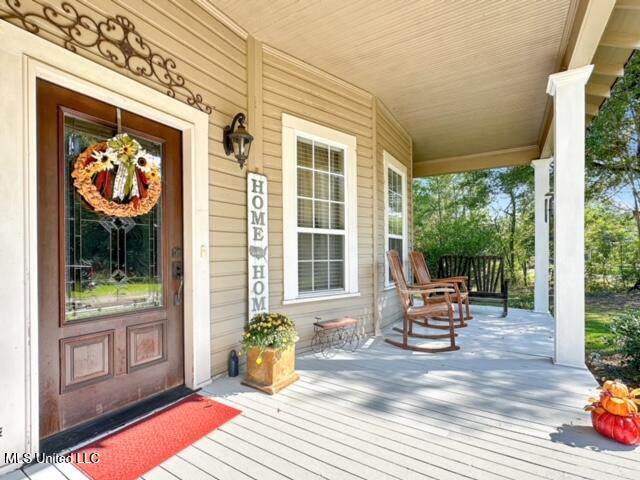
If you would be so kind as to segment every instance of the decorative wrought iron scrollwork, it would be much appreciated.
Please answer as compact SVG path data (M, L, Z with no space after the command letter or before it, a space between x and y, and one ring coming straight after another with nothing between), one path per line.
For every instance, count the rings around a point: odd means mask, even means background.
M77 48L95 49L101 56L117 66L127 70L137 76L143 77L159 83L166 88L166 94L173 98L179 93L184 95L188 104L209 114L213 111L212 107L205 103L201 94L193 92L186 84L184 77L175 71L176 63L172 58L168 58L154 51L146 40L136 31L135 26L129 19L121 15L97 21L84 14L80 14L71 4L64 1L61 5L61 12L49 5L43 5L41 13L21 11L21 0L4 0L10 12L0 16L4 20L18 20L24 29L35 34L41 32L39 22L45 22L54 27L62 34L64 47L77 54Z

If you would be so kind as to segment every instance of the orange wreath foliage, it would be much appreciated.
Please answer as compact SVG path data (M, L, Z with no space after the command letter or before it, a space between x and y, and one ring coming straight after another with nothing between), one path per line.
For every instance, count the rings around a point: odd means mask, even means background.
M119 203L104 197L93 182L93 174L88 166L91 164L91 157L94 151L105 151L108 147L106 142L92 144L83 152L78 157L75 163L71 175L74 179L74 185L80 194L93 209L111 216L118 217L133 217L143 215L151 211L158 201L161 193L161 180L159 176L148 176L149 183L146 189L146 196L138 201L137 206L133 200L126 203Z

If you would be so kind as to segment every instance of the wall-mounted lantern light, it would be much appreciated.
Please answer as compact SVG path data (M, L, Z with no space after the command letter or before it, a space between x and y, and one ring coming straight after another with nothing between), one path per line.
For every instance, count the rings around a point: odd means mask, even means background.
M241 168L242 169L248 158L251 144L254 138L247 131L244 125L246 118L243 113L237 113L233 119L231 125L224 127L223 134L223 144L226 155L233 153Z

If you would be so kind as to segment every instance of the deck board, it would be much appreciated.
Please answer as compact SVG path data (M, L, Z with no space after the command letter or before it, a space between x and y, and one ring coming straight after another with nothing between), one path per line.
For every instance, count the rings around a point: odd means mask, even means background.
M597 384L587 370L554 366L550 359L553 347L553 318L521 310L511 310L508 318L499 318L499 308L476 307L469 327L458 330L460 351L435 354L402 351L383 342L382 338L371 338L362 349L321 359L308 352L298 356L297 367L302 379L275 396L269 396L240 385L239 378L216 380L201 393L241 410L242 414L144 475L145 480L192 479L420 479L503 479L522 480L545 479L637 479L640 471L640 451L607 440L592 431L589 417L582 409L588 397L594 394ZM32 466L23 470L29 478L39 478L44 470Z
M161 466L158 466L153 469L145 474L141 478L144 480L175 480L179 478Z
M318 358L309 354L300 356L297 363L302 379L274 398L251 392L230 378L215 383L206 391L217 399L242 410L243 416L264 422L271 416L273 428L283 432L297 426L322 439L335 432L333 439L358 447L347 451L349 457L371 467L369 453L378 454L380 469L393 479L398 452L406 456L404 467L439 479L447 474L472 478L580 478L591 479L614 478L636 478L640 467L640 456L638 452L600 437L589 427L589 418L582 409L588 397L595 393L596 382L588 371L557 366L550 361L553 345L553 318L515 309L505 320L497 315L498 309L476 307L476 317L467 328L458 330L461 350L433 355L401 351L377 339L367 348L352 354L338 354L330 359Z
M288 462L295 465L323 478L343 478L347 480L352 480L362 478L340 468L339 462L335 464L325 462L322 458L322 452L312 448L308 449L303 445L298 444L286 435L281 434L271 426L262 424L245 416L235 418L232 425L222 427L220 430L236 435L251 445L255 449L264 451L271 455L284 459Z
M576 455L575 449L549 448L544 440L521 433L515 433L509 429L504 429L498 422L481 423L477 422L477 418L472 419L461 416L448 419L442 414L437 414L432 417L446 422L448 420L451 430L459 431L468 437L490 442L496 445L504 445L508 447L520 443L526 446L526 451L565 462L571 465L587 465L595 470L605 473L611 472L611 468L618 469L621 473L625 470L630 475L634 470L634 466L624 469L612 461L610 465L603 466L601 462L596 462L587 456ZM340 415L340 421L348 428L355 428L372 425L378 435L385 437L391 430L378 428L370 418L360 419L357 410L349 410L349 415ZM322 407L312 401L305 401L304 397L290 394L296 401L296 406L306 412L313 412ZM447 428L447 423L439 423L440 428ZM410 434L411 430L404 432L400 429L400 433ZM394 441L401 442L401 437L399 440L394 438ZM564 454L569 453L568 457Z
M288 460L286 457L274 454L272 451L261 448L261 444L264 440L252 444L247 441L247 435L240 430L239 434L234 435L228 431L221 429L215 432L214 438L206 437L211 442L217 442L231 449L239 455L263 465L271 470L291 479L303 478L311 480L321 479L323 476L316 474L302 465L298 465ZM261 475L260 478L267 478ZM244 463L240 457L240 462ZM273 474L269 473L272 478Z
M34 480L67 480L67 477L57 468L55 464L32 464L22 469L29 479Z

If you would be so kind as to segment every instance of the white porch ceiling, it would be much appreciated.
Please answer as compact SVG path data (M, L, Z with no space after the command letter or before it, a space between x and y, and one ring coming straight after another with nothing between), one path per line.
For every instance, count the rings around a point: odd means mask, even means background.
M577 0L485 0L481 1L449 0L209 0L217 7L257 39L369 91L382 100L414 139L414 161L438 160L498 151L538 147L544 126L548 100L545 91L548 74L558 71L573 24Z

